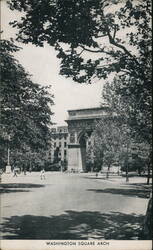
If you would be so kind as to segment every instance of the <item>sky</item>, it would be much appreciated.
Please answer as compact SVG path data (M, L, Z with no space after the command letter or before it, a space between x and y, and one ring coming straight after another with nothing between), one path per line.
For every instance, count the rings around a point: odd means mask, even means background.
M103 80L98 81L90 85L85 84L81 84L73 82L70 78L66 78L59 75L59 69L60 61L56 57L56 53L53 47L51 47L47 44L42 48L29 44L27 45L16 43L18 45L23 48L23 49L18 52L14 53L15 57L30 75L32 75L31 79L35 82L45 86L46 85L52 85L51 91L54 96L54 102L55 104L52 108L54 115L52 119L58 126L67 125L65 120L68 116L67 110L75 109L96 107L99 106L102 101L101 97L102 95ZM10 39L10 37L16 38L15 37L16 30L10 26L9 27L9 22L14 20L17 18L18 12L9 10L6 3L6 0L2 0L1 5L1 28L3 31L1 38Z

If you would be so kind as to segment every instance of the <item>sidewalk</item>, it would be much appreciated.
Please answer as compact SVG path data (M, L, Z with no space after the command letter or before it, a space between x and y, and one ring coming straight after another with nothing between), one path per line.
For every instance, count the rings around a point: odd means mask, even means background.
M127 183L126 181L126 177L118 176L116 175L112 176L111 174L107 180L106 175L102 174L99 174L97 178L96 177L96 176L97 175L93 174L89 176L91 176L92 179L92 177L97 179L97 180L101 180L109 182L114 182L120 185L136 184L147 185L147 177L135 176L129 177L129 181ZM150 184L148 186L152 185L152 178L150 178Z
M24 173L21 173L16 176L18 177L13 177L13 173L8 173L10 174L3 173L1 177L1 182L0 182L1 184L5 183L9 184L7 183L39 183L40 181L40 172L30 172L32 173L27 172L25 176Z
M2 219L1 224L3 229L1 237L4 239L58 239L98 239L108 239L123 240L138 239L142 224L149 200L150 188L146 189L145 180L140 178L131 178L126 186L125 178L119 177L110 177L108 180L99 175L97 179L94 173L68 174L57 172L46 172L46 180L41 180L40 176L40 172L27 173L27 175L22 174L15 177L11 174L3 174L1 187L2 191L1 200L2 201L1 214ZM139 184L143 181L143 185ZM135 182L135 184L130 184Z
M91 178L92 179L97 179L97 181L102 181L111 182L115 184L116 183L119 185L137 184L146 185L147 187L147 179L148 178L139 176L129 177L129 182L126 182L126 177L116 175L112 176L111 174L107 180L106 175L102 174L98 174L98 176L97 178L95 173L74 173L73 176L77 175L82 176L87 176ZM17 177L13 177L13 173L8 173L10 174L3 173L1 176L1 181L0 183L14 183L25 182L23 183L32 182L40 182L40 172L30 172L32 173L27 172L25 176L24 173L18 174L18 176ZM50 176L59 175L65 175L65 173L57 172L46 172L46 178ZM153 185L152 184L152 178L150 178L150 183L148 186Z

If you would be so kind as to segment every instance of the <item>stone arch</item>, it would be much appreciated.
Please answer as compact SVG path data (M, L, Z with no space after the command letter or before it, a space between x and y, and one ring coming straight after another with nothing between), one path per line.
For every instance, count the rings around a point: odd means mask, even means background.
M108 110L108 107L103 107L91 108L85 109L73 110L69 110L68 113L69 115L67 120L66 121L68 124L69 141L68 146L68 168L69 170L74 169L77 171L82 171L86 170L86 166L85 162L86 156L86 150L87 138L90 137L95 127L95 121L100 119L104 116L105 116Z
M85 129L81 130L78 134L77 139L78 143L80 143L80 141L83 137L86 141L88 138L89 137L90 137L93 131L93 129Z

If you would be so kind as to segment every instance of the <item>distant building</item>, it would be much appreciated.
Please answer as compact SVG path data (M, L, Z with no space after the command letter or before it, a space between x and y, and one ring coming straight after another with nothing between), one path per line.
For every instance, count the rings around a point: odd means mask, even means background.
M68 151L68 127L66 126L59 126L55 128L52 128L51 148L51 162L54 163L58 163L60 162L65 164L67 163Z

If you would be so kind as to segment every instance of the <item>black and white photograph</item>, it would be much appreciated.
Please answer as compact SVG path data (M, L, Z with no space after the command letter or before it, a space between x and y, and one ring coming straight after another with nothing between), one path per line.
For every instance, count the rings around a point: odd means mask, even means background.
M0 0L1 15L0 64L0 190L0 245L2 250L58 250L62 249L73 250L115 250L152 250L152 244L152 24L152 9L151 0L7 0Z

